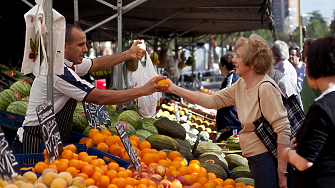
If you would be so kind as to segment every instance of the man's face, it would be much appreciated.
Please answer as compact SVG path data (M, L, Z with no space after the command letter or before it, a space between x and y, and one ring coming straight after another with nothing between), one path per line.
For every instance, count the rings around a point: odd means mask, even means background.
M289 53L289 59L288 59L293 66L296 67L299 63L299 57L297 55L297 51L295 50L290 50Z
M73 40L72 42L65 42L65 58L70 61L72 61L74 65L82 63L83 57L88 51L87 49L86 42L86 37L85 33L75 28L72 30Z
M92 48L92 40L88 40L87 39L86 44L88 51Z

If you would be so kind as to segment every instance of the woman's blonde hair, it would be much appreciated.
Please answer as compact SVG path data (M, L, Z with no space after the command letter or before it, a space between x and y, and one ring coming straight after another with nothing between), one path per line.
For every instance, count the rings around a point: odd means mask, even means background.
M242 58L244 61L246 66L253 67L256 74L264 74L269 70L272 68L272 64L274 61L272 52L270 48L266 43L265 40L258 35L256 34L251 34L249 38L249 39L242 37L241 37L236 41L235 48L235 52L239 47L246 46L244 54L242 54Z

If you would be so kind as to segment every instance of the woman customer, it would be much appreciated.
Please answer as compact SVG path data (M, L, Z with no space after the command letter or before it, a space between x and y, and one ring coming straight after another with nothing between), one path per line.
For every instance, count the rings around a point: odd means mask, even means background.
M334 145L335 141L335 102L334 104L335 96L335 40L334 36L329 36L327 37L318 39L310 45L307 52L306 73L307 79L309 84L312 88L321 90L322 94L318 97L309 109L305 118L304 122L297 133L295 138L291 141L290 147L284 149L283 156L285 160L293 164L296 168L294 175L293 188L319 188L334 187L335 183L335 149Z
M236 73L242 77L232 85L210 95L188 90L177 86L170 81L170 85L166 91L184 98L189 101L200 105L204 107L217 109L228 106L236 105L238 117L242 125L242 129L239 134L240 136L240 145L242 149L242 155L247 157L252 175L255 181L255 187L260 188L274 188L278 187L283 188L287 188L287 178L285 174L287 163L281 158L283 149L289 145L290 127L287 117L287 113L282 101L278 88L275 88L271 83L276 84L266 73L272 66L273 58L271 49L259 35L252 34L249 39L242 37L237 40L235 47L236 55L233 60L236 66ZM260 104L263 115L269 122L277 134L278 158L276 159L272 156L254 132L254 121L261 117L261 113L259 108L258 95L260 98Z

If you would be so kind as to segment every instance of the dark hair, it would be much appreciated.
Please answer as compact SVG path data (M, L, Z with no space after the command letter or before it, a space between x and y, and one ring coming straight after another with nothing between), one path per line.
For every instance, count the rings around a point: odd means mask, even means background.
M221 56L220 61L221 66L224 66L225 65L227 70L235 70L235 63L232 61L234 57L232 54L229 54Z
M308 75L310 78L317 79L321 77L334 76L335 74L335 37L330 35L326 37L317 39L309 46L307 53L307 60L306 64L307 64Z
M87 33L86 34L86 40L91 40L92 42L92 38L91 34Z
M289 51L294 50L296 51L296 56L300 58L301 56L300 50L298 46L291 46L289 49Z
M70 43L74 42L73 41L73 37L72 30L75 28L81 31L84 31L79 27L71 24L67 24L66 28L65 37L65 42Z

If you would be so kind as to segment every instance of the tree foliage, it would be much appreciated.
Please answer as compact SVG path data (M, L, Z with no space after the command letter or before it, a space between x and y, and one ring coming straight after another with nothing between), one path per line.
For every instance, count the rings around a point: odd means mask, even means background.
M335 34L335 9L333 12L333 20L331 22L330 27L329 25L330 31L334 36Z
M326 36L329 32L326 22L322 16L320 12L321 11L314 11L311 13L310 24L306 26L307 32L307 37L311 37L318 38Z

